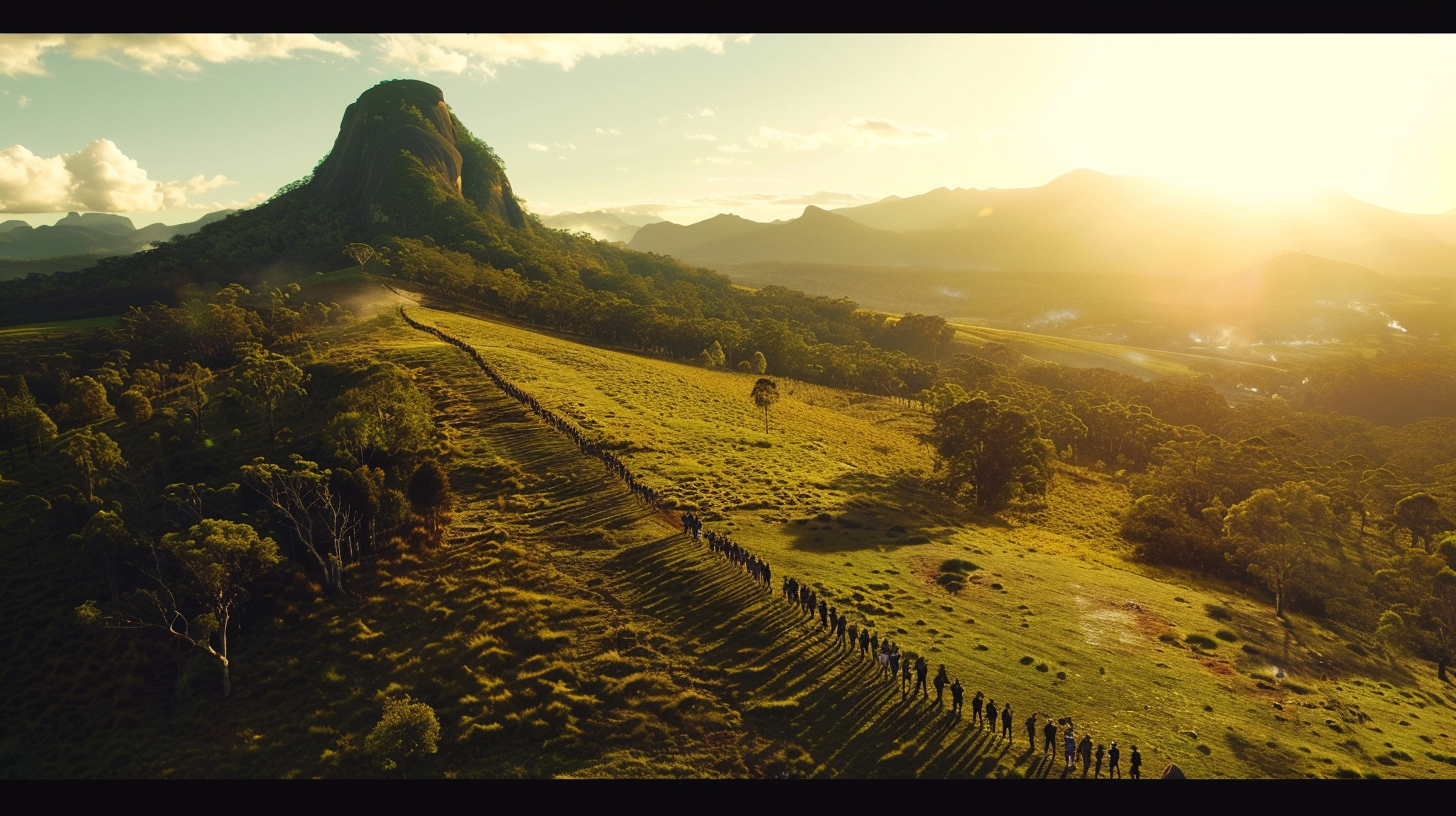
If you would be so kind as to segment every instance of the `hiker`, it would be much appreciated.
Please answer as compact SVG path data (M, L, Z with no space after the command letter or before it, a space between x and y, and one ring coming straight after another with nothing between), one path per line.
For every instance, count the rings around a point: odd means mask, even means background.
M1034 711L1025 721L1025 725L1029 743L1028 753L1034 753L1035 749L1036 735L1037 730L1036 725L1038 716Z
M877 679L883 676L889 670L891 658L889 652L883 651L879 651L877 654L878 665L876 675Z
M961 713L963 704L964 689L957 678L950 687L952 698L952 713L959 717Z
M1131 749L1129 771L1129 779L1140 779L1140 768L1142 761L1137 745L1133 745Z
M898 649L892 646L889 655L889 678L893 683L900 674L900 662L901 654Z
M1001 716L1002 726L1002 736L1006 738L1009 742L1012 738L1012 727L1013 719L1012 706L1008 703L1003 707Z
M870 639L868 628L866 627L861 630L859 641L860 652L861 658L868 654Z
M915 691L922 691L924 697L928 698L928 689L926 683L928 672L928 665L923 656L917 658L915 667L916 679Z
M1044 740L1044 744L1043 753L1049 755L1054 754L1055 741L1057 734L1057 726L1049 715L1047 715L1047 722L1043 728Z
M1076 754L1076 743L1073 727L1069 724L1065 731L1064 738L1064 746L1065 766L1069 769L1073 768Z
M972 721L979 726L983 721L983 714L984 696L980 690L978 690L972 700L971 704L973 715Z
M1108 759L1109 763L1108 768L1109 774L1109 778L1121 778L1120 765L1119 767L1120 751L1116 741L1112 741L1108 751Z
M987 701L985 708L986 719L991 729L993 737L996 731L997 714L998 714L997 708L993 698Z
M1092 759L1093 743L1091 736L1085 733L1079 745L1079 752L1082 760L1083 768L1083 775L1084 779L1089 772Z
M1105 746L1099 743L1096 747L1095 754L1095 762L1094 779L1100 778L1105 754Z
M940 664L939 668L933 682L937 691L937 695L935 703L938 708L943 708L943 692L949 680L946 668L944 664Z
M902 692L902 700L906 695L911 682L912 664L908 654L903 656L901 688Z

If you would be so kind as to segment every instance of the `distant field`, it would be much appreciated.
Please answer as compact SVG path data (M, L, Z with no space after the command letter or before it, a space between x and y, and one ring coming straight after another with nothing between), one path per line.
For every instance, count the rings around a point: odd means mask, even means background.
M1150 573L1126 562L1115 530L1127 494L1115 480L1076 470L1063 471L1045 509L1001 520L967 518L941 505L922 486L932 467L928 449L915 438L929 418L893 403L785 381L767 433L748 395L753 378L588 347L509 326L421 308L413 316L471 342L506 376L598 438L617 444L629 467L678 505L696 509L773 564L776 576L795 575L911 650L943 663L968 686L1016 708L1011 745L929 716L864 677L847 688L865 690L846 699L842 677L858 676L854 661L823 663L821 648L775 658L700 646L743 678L742 702L805 742L824 775L1058 774L1026 754L1022 720L1033 711L1073 717L1098 740L1139 745L1153 775L1171 760L1193 777L1382 775L1456 778L1456 767L1436 758L1456 754L1456 696L1424 665L1386 662L1366 635L1333 632L1296 617L1287 629L1276 624L1268 607L1193 581ZM730 639L733 621L696 619L716 611L706 596L695 605L691 584L660 597L645 589L641 599L711 641ZM712 561L673 544L661 553L662 569L700 570ZM951 559L968 562L965 589L952 594L937 580Z
M98 317L0 327L0 337L15 339L31 337L52 333L87 330L102 327L115 327L120 319L118 314Z

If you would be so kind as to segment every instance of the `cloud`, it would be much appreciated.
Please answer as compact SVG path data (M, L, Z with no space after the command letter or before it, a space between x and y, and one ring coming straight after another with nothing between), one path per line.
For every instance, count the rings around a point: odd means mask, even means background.
M730 144L726 145L722 145L717 148L720 152L739 154L749 152L745 149L737 144Z
M200 175L188 180L163 182L152 180L136 161L124 155L111 140L97 139L76 152L47 158L38 156L19 144L0 151L0 212L21 213L61 212L76 210L103 212L148 212L166 209L193 208L187 201L188 196L236 183L219 174L210 178Z
M959 130L949 132L924 126L907 126L882 118L862 118L850 119L827 131L808 135L789 132L766 126L761 127L757 135L749 137L749 143L758 148L778 147L786 151L799 151L816 150L827 145L835 146L849 152L873 152L880 147L896 147L902 149L916 145L943 142L952 137L959 138Z
M711 108L701 108L687 114L685 115L689 118L693 118L696 114L697 117L714 117L717 109Z
M29 108L33 100L29 97L25 95L21 95L18 101L18 106L23 109L25 108Z
M438 35L384 35L379 48L384 60L396 67L424 74L435 73L461 74L468 70L492 78L500 66L524 62L537 62L556 65L568 71L584 58L698 48L714 53L724 53L725 35L675 34L626 35L618 34L442 34Z
M882 118L856 118L841 125L837 134L847 150L855 152L873 152L877 147L890 146L902 149L914 145L944 142L949 136L948 132L924 126L907 126Z
M551 150L548 145L537 143L528 143L527 146L530 150L541 152L545 152Z
M713 141L717 139L716 135L710 134L699 134L687 133L689 134L684 134L685 138L698 140Z
M823 136L809 136L783 131L771 127L763 126L757 135L749 137L749 142L756 147L762 148L779 147L786 151L799 151L816 150L820 148L824 141Z
M616 129L604 129L600 127L595 128L597 134L620 135L620 131Z
M313 34L270 34L248 35L214 34L98 34L52 35L19 34L0 36L0 72L12 77L23 75L47 75L43 60L48 51L58 50L78 59L98 60L137 67L152 74L168 70L192 73L200 71L203 64L275 58L292 58L296 52L315 52L353 58L358 53L342 43L325 40Z
M740 164L743 165L751 165L751 162L746 161L723 156L708 156L692 160L694 164L701 164L706 163L724 165Z

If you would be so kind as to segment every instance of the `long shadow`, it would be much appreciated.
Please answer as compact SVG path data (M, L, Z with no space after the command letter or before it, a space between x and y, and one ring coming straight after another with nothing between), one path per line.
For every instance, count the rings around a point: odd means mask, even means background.
M926 503L933 491L923 478L903 473L886 476L855 471L838 474L829 481L829 488L855 496L858 505L835 514L822 513L812 518L800 518L785 526L791 546L801 551L817 553L842 552L888 547L895 548L929 543L938 530L948 526L960 526L970 522L995 523L994 519L971 515L945 502Z

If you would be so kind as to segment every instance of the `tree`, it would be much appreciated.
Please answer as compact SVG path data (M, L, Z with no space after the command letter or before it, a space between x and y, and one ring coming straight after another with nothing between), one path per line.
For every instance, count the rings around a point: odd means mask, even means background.
M1419 546L1430 552L1438 534L1452 530L1453 524L1444 516L1436 499L1427 493L1417 493L1399 500L1394 507L1394 519L1401 526L1405 527L1410 533L1413 546Z
M139 424L144 423L150 419L153 413L151 402L140 389L134 387L123 392L118 399L116 409L119 418L126 422L133 424Z
M343 251L345 255L355 262L361 269L375 254L373 247L365 243L351 243L346 246Z
M300 454L291 454L291 468L271 463L260 457L241 468L247 482L275 509L321 568L326 586L333 591L342 591L343 552L348 546L347 539L357 531L361 518L331 488L331 470L319 468L316 462L305 460Z
M95 502L95 488L106 483L126 465L118 445L104 433L96 433L86 428L71 436L62 446L61 451L71 459L83 476L88 498Z
M63 421L80 425L89 424L109 418L115 414L114 409L108 401L105 386L90 376L68 379L62 389L62 403L56 407L56 413Z
M1388 641L1408 643L1420 655L1436 663L1438 679L1446 681L1450 664L1456 660L1456 571L1450 563L1456 552L1440 552L1429 554L1419 547L1411 547L1394 567L1376 572L1375 593L1393 606L1381 617L1381 626Z
M433 535L438 535L444 515L450 511L453 503L453 496L446 473L435 460L429 459L420 464L411 477L408 486L408 497L411 504L419 514L426 519Z
M1318 494L1310 483L1289 481L1274 489L1265 488L1254 491L1247 499L1230 507L1224 521L1224 535L1237 544L1239 556L1248 562L1248 571L1260 579L1275 594L1276 616L1283 617L1285 601L1291 588L1297 584L1311 558L1311 541L1330 533L1334 521L1328 497Z
M1051 444L1042 438L1033 418L980 396L954 404L937 413L931 440L945 474L942 482L953 498L967 497L981 511L996 511L1006 506L1013 498L1044 494L1051 477Z
M261 345L249 343L239 347L242 358L241 369L237 376L245 386L243 396L266 413L270 440L276 438L275 417L276 410L285 398L291 394L305 394L303 384L309 377L286 356L265 350Z
M759 378L751 391L751 396L757 406L763 409L765 421L765 433L769 431L768 416L770 407L780 399L776 384L773 380L766 378Z
M281 560L276 543L270 538L260 538L250 525L208 518L186 532L164 535L160 547L155 549L150 576L158 588L139 589L131 595L128 612L104 613L94 601L88 600L75 610L80 620L121 628L156 628L181 639L216 659L222 671L223 696L231 694L229 632L233 616L246 597L248 586L255 577ZM176 568L174 578L162 563L164 557Z
M174 375L180 386L177 397L178 406L192 418L194 430L201 432L203 413L210 400L206 385L213 379L213 371L193 361L187 361Z
M364 750L386 770L393 770L402 762L419 755L436 753L440 727L434 711L429 705L414 700L407 695L401 698L385 699L383 717L365 739Z
M767 370L767 362L764 354L760 351L755 351L751 359L751 364L752 372L761 375L765 374Z

